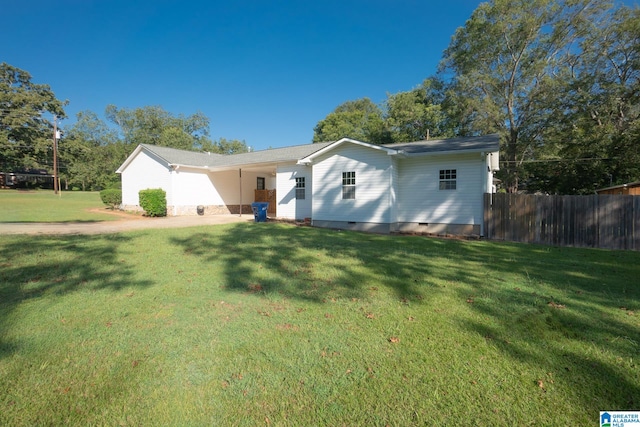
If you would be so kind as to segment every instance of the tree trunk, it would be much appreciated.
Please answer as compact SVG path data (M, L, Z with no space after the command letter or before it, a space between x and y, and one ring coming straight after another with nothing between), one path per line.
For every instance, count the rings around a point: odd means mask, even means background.
M505 149L504 151L506 156L506 164L505 168L506 172L504 185L505 189L508 193L517 193L518 189L519 173L519 166L517 163L517 155L518 133L516 129L511 129L508 136Z

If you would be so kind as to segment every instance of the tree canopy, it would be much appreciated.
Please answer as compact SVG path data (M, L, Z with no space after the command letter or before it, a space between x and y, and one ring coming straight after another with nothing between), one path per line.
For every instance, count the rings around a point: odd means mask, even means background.
M441 82L434 78L428 78L419 86L409 91L392 94L387 94L387 99L385 103L385 122L393 142L405 142L423 140L432 137L444 138L452 135L453 130L443 110L443 87Z
M64 106L67 102L59 101L48 85L33 83L30 73L5 63L0 63L0 170L14 170L28 168L48 168L52 163L53 115L65 118Z
M363 98L353 101L347 101L339 106L317 124L314 130L313 142L335 141L343 137L347 137L375 144L382 144L420 140L432 137L443 137L452 135L452 129L442 109L441 103L444 99L442 83L434 78L428 78L419 86L411 90L394 94L387 94L387 99L379 106L368 98Z
M540 126L549 110L541 106L541 99L548 96L558 73L566 66L566 59L575 53L575 45L586 33L588 24L600 14L604 6L601 1L581 0L495 0L479 5L465 25L456 31L449 47L445 50L441 64L441 72L451 74L449 95L454 98L460 123L468 122L468 129L480 133L499 132L502 136L502 177L508 191L517 191L523 162L535 154L537 148L541 143L544 129Z
M532 191L539 190L557 193L591 193L597 188L639 180L640 173L640 10L622 7L606 14L597 22L591 24L588 33L580 43L580 54L568 57L566 66L552 83L551 88L538 108L549 111L542 122L544 131L545 150L541 156L553 161L546 163L534 163L526 165L525 171L528 175L527 190Z
M124 143L133 145L146 144L185 149L200 149L203 143L207 144L209 135L209 119L203 114L198 112L189 116L171 114L159 106L150 106L132 109L119 109L114 105L107 105L105 112L106 118L115 125L120 138Z
M501 175L506 191L515 192L523 187L527 190L569 194L591 192L598 187L638 179L638 55L640 31L637 8L613 7L604 0L495 0L479 5L465 25L456 31L441 63L440 74L448 83L448 113L458 124L460 133L501 133Z
M189 150L214 152L222 154L232 154L249 151L245 141L221 139L215 142L209 139L209 119L200 112L189 116L175 115L158 106L150 106L131 109L122 109L110 104L105 110L105 115L109 123L104 122L94 112L86 111L78 113L76 122L69 129L65 138L60 145L61 177L67 187L76 187L84 190L108 188L118 186L120 177L114 172L138 144L148 144Z
M349 137L355 139L379 144L391 142L383 118L382 110L373 102L368 98L364 98L352 101L347 101L340 105L324 119L319 122L314 129L314 133L313 142L335 141L344 137Z

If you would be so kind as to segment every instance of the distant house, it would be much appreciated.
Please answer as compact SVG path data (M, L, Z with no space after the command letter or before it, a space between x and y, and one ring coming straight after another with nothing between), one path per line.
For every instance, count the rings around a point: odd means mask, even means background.
M497 135L383 145L376 145L347 138L334 142L310 144L232 155L201 153L147 145L139 145L116 172L122 175L123 209L139 210L138 192L142 189L161 188L167 192L168 214L173 215L195 215L199 207L207 214L251 213L250 204L255 201L271 200L269 216L295 220L309 219L314 226L380 232L413 231L460 234L482 234L483 193L493 192L493 174L498 168L499 139Z
M11 172L0 172L0 188L53 188L53 175L49 174L47 170L43 169L26 169L22 170L18 170Z
M596 193L600 195L640 195L640 181L614 186L609 187L596 190Z

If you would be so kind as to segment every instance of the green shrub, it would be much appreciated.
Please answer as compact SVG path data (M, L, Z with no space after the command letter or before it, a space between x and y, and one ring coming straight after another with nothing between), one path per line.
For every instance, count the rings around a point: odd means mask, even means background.
M122 203L122 191L119 189L107 189L101 191L100 194L101 199L104 204L114 209L118 208Z
M166 216L167 212L166 203L166 192L161 189L147 189L145 190L139 190L139 196L140 206L144 209L145 213L149 216L155 217Z

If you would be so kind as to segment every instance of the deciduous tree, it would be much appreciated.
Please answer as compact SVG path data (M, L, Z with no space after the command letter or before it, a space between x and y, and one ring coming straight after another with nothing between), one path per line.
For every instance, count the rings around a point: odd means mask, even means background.
M199 149L209 141L209 119L203 114L199 112L188 116L174 115L158 106L149 106L133 109L119 108L114 105L107 105L105 112L106 117L112 124L116 125L120 139L126 144L134 145L145 144L164 146L181 149Z
M219 154L237 154L249 152L249 148L245 141L235 140L228 140L224 138L220 138L219 140L211 142L202 146L202 150Z
M353 101L348 101L340 105L324 119L319 122L314 129L314 133L313 142L321 142L338 140L344 137L347 137L375 144L381 144L393 142L384 122L382 110L368 98L364 98Z
M433 78L425 79L423 84L409 91L392 94L388 94L385 104L385 113L384 120L393 140L397 142L406 142L422 140L431 137L440 138L452 136L453 129L450 127L441 105L442 101L442 94L439 82Z
M56 115L60 118L65 118L65 113L63 108L66 103L57 99L49 85L33 83L30 73L6 63L0 63L0 169L8 171L24 168L50 168L52 160L52 141L53 137L52 120L52 115Z
M601 0L494 0L479 5L465 25L457 30L443 56L439 73L450 80L449 105L455 106L460 128L466 133L500 133L502 137L501 157L504 183L507 191L517 192L524 160L535 158L536 151L543 142L541 125L549 111L540 108L539 98L547 95L554 85L550 83L565 65L564 59L573 54L577 42L586 35L589 23L594 22L607 5Z

